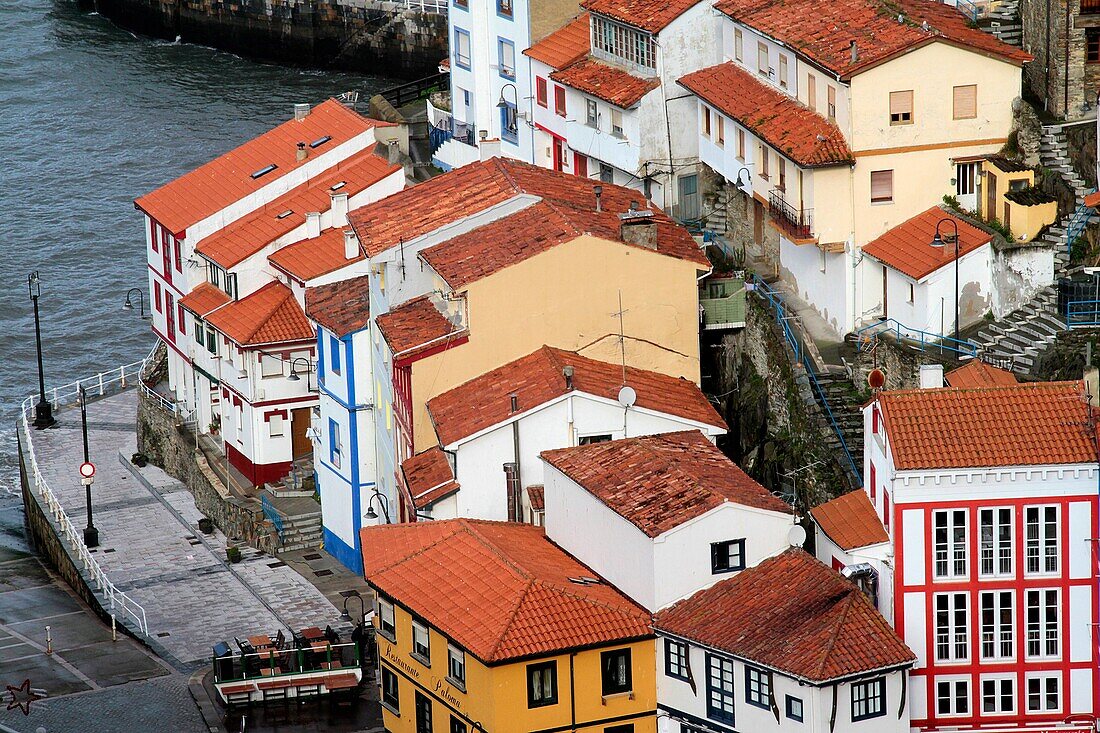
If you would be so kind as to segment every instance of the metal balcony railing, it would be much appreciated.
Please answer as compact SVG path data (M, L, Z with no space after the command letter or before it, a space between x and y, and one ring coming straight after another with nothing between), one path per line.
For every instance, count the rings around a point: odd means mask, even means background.
M773 189L769 194L769 214L780 229L792 237L804 239L813 237L813 214L812 209L797 209L790 205L783 197L783 192L779 189Z

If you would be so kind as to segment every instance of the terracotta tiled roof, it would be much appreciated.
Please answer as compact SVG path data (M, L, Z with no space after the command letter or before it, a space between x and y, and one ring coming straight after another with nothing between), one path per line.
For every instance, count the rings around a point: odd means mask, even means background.
M202 282L194 288L185 296L179 300L179 305L202 318L212 311L228 303L232 299L224 291L208 282Z
M338 336L343 336L366 328L370 322L369 305L369 276L363 276L325 285L307 288L305 296L306 310L307 316Z
M678 17L696 4L698 0L585 0L580 4L586 9L607 16L632 26L656 33L662 30Z
M1097 453L1081 381L1027 383L998 387L925 389L883 392L878 399L895 465L898 470L1072 464L1097 462Z
M550 78L558 82L603 100L623 109L628 109L639 103L644 96L659 86L659 79L634 76L626 71L591 57L549 74Z
M400 465L405 481L417 509L426 509L436 502L455 493L460 489L446 455L440 447L434 446L407 459Z
M542 452L542 458L649 536L656 537L727 502L788 514L794 513L791 507L748 476L696 429L665 434L611 441Z
M827 69L847 78L904 52L938 40L1019 65L1033 58L1021 49L1009 45L970 25L964 15L951 6L927 0L841 0L826 4L810 0L720 0L714 6L735 20L778 40ZM851 41L857 43L857 59L852 61ZM904 15L904 23L897 22L899 14ZM922 22L928 22L929 30L922 29Z
M453 326L433 304L428 295L411 300L377 317L376 324L396 357L410 354L420 348L436 342L451 334L457 335L462 332L456 330Z
M811 513L816 523L835 544L845 551L889 541L889 537L866 493L860 488L813 508Z
M355 255L351 260L345 257L344 228L331 228L322 232L319 236L290 244L269 255L268 260L276 267L304 283L365 259L361 250L357 246Z
M1085 205L1090 207L1094 207L1100 206L1100 191L1099 191L1086 195L1083 201Z
M327 135L332 138L311 152L313 156L322 154L375 127L389 124L362 117L333 99L316 106L302 121L290 120L246 143L136 200L134 204L175 234L182 234L185 229L271 183L302 164L296 160L297 142L312 143ZM271 164L279 166L274 171L255 179L251 177L253 173Z
M543 511L545 506L544 497L544 485L530 485L527 489L529 500L532 510L537 511Z
M315 340L313 329L290 289L278 281L273 281L248 296L215 311L206 318L208 323L240 345L244 346L294 341Z
M995 367L978 359L974 359L963 366L949 372L944 376L948 386L964 388L1012 385L1017 384L1018 380L1013 372Z
M726 62L688 74L679 79L679 83L705 102L738 122L769 145L802 167L818 167L853 163L854 159L841 131L826 119L791 97L762 82L733 62ZM726 145L735 145L733 129L726 132Z
M573 385L576 391L615 401L623 379L621 365L594 360L569 351L544 346L537 351L484 374L429 400L427 406L441 444L446 446L511 418L510 395L516 395L520 415L553 399L569 393L562 371L566 365L574 367ZM628 366L627 381L637 392L636 406L725 429L726 424L696 384L688 380Z
M954 261L956 244L948 242L943 247L934 247L930 245L936 233L937 223L944 219L951 219L958 227L960 257L976 250L992 241L993 235L968 223L939 207L933 207L889 230L863 247L863 252L890 267L916 280L920 280ZM952 236L955 228L946 223L940 226L941 236Z
M376 154L377 146L371 146L290 191L263 207L199 242L195 251L227 268L232 267L303 224L308 212L327 212L331 207L332 186L344 183L337 191L353 197L401 169Z
M608 583L576 584L570 578L599 578L595 573L547 539L542 529L530 525L459 519L367 527L361 533L366 581L450 637L483 662L494 663L525 657L548 655L584 646L608 645L651 636L650 615Z
M856 586L802 550L792 548L657 613L654 627L802 679L818 683L867 672L910 666L917 658Z
M555 69L562 69L579 60L588 54L590 49L589 13L581 13L575 19L527 49L522 53Z

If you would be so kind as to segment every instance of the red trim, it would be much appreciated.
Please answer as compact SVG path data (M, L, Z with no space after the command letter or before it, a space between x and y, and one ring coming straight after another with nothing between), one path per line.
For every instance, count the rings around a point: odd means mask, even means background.
M265 483L278 481L289 473L293 464L289 461L266 464L257 464L253 462L239 450L230 444L230 440L226 438L224 442L225 454L230 463L255 486L259 486Z
M536 76L536 101L538 105L544 108L548 108L548 86L547 79L540 76Z
M395 366L406 366L431 356L461 345L467 343L469 339L468 334L452 340L443 342L436 346L415 353L409 356L400 358L395 358L393 362Z
M170 288L180 295L187 295L182 291L173 284L165 280L162 273L152 265L150 263L147 267L155 277L153 282L163 282L164 290Z
M539 123L535 123L535 127L540 130L548 134L552 137L562 142L567 142L566 138L565 138Z
M288 410L272 410L265 412L263 417L265 422L269 422L274 416L278 416L285 420L288 418Z
M163 344L164 343L173 350L177 352L188 364L193 364L192 358L177 347L173 341L171 341L154 326L152 324L150 328Z

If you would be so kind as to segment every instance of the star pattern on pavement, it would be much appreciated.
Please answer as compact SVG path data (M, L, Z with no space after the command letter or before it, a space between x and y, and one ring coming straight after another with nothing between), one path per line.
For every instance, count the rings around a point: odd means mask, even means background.
M7 710L9 711L19 708L25 716L29 716L31 704L35 701L43 699L41 695L32 690L30 680L26 678L20 686L7 685L6 689L9 696L9 700L7 706Z

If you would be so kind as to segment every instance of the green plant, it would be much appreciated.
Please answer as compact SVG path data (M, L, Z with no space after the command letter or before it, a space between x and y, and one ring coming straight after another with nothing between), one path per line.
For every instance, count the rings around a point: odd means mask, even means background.
M1003 223L995 217L990 217L984 221L987 226L1003 236L1008 242L1015 241L1009 226Z
M943 195L943 201L946 206L957 213L961 213L962 209L961 205L956 197L951 195Z
M1016 157L1019 153L1019 134L1018 130L1012 130L1008 135L1000 153L1006 157Z
M240 548L233 546L226 548L226 554L228 562L236 564L242 561L242 554Z
M1080 234L1073 242L1070 248L1070 260L1075 263L1080 262L1088 256L1089 252L1089 244L1084 234Z
M994 322L995 318L992 311L987 311L982 318L988 322Z
M220 416L215 416L208 426L208 431L212 434L218 434L221 428L221 421Z

